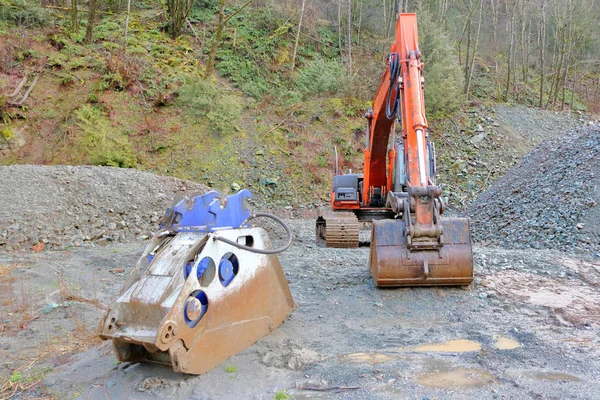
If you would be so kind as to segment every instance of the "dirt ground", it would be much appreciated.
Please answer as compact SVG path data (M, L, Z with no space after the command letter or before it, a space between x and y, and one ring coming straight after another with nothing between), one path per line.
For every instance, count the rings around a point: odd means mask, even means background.
M313 220L289 220L296 240L291 248L279 256L298 307L276 331L202 376L181 375L162 365L117 363L109 343L96 340L95 330L103 309L112 301L145 245L145 241L73 248L67 251L22 251L0 254L0 299L2 303L0 350L1 397L25 398L42 397L96 399L125 399L166 398L205 399L255 398L259 399L288 398L393 399L470 399L474 398L595 399L600 388L600 263L546 250L503 250L475 247L475 283L467 288L376 289L368 271L368 247L349 250L320 248L314 243Z

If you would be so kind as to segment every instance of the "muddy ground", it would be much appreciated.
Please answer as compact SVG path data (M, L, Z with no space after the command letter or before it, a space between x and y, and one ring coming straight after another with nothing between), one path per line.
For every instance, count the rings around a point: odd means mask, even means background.
M157 398L207 399L255 398L260 399L289 398L428 399L516 398L523 399L594 399L600 389L600 263L547 250L503 250L475 247L475 283L467 288L436 288L375 289L368 271L368 247L349 250L320 248L313 241L313 220L290 220L295 239L293 246L279 257L298 307L279 329L203 376L180 375L161 365L117 363L109 343L96 340L94 332L104 307L112 300L144 247L145 241L73 248L67 251L17 252L0 254L0 296L3 304L0 344L0 376L4 385L1 397L20 398L43 397L95 399L134 399Z

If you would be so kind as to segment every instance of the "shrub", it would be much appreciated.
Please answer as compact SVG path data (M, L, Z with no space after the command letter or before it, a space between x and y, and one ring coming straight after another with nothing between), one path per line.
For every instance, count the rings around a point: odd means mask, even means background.
M12 21L18 25L31 25L42 26L47 25L53 22L53 14L51 11L41 7L35 2L24 0L0 0L0 20Z
M116 90L123 90L128 88L139 79L145 67L145 63L138 57L130 56L132 55L121 53L123 54L109 54L106 60L104 80L108 83L109 86Z
M110 126L110 121L101 111L86 104L81 107L75 112L77 119L77 125L83 132L81 144L87 152L87 161L95 165L101 165L128 168L136 166L136 157L132 147L126 136L121 133Z
M464 79L451 42L439 25L434 22L429 14L422 11L419 15L419 32L420 48L425 66L424 72L425 84L425 100L428 116L434 119L439 118L454 111L462 104L464 97L462 90L464 85Z
M346 76L346 71L344 65L338 61L326 61L319 58L316 58L298 72L295 79L297 89L305 97L312 95L333 95L345 91L348 86L348 80Z
M187 80L180 89L179 96L179 100L180 104L188 109L191 115L198 118L203 118L209 123L211 131L222 135L237 129L237 123L241 115L242 107L239 99L235 96L218 87L212 83L198 78L193 78Z
M14 134L12 130L7 126L4 126L0 131L0 137L1 135L4 140L6 142L7 142L13 138L14 138Z

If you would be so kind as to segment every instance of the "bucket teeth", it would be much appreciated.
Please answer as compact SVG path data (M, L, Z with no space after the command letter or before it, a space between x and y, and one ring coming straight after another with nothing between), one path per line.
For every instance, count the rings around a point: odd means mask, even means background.
M133 278L125 286L119 298L107 311L100 326L100 338L113 341L118 359L122 361L146 361L169 364L178 372L194 374L205 373L252 344L278 327L290 312L296 308L277 256L260 254L238 249L221 241L211 240L208 234L196 232L185 232L166 238L154 237L133 271ZM270 245L267 233L261 228L219 230L219 236L237 242L241 239L259 249L266 249Z

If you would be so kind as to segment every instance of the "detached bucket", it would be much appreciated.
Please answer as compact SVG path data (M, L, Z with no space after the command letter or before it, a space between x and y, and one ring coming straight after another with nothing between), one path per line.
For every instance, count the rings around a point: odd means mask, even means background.
M370 251L370 268L376 286L436 286L469 285L473 280L473 261L469 221L464 217L454 219L442 219L443 235L442 234L443 246L438 250L409 250L406 245L405 224L403 220L385 220L373 221Z
M158 245L156 239L152 241L135 268L150 264L140 278L132 283L108 310L102 323L100 335L102 339L112 339L119 361L147 361L170 364L175 371L192 374L205 373L277 328L291 311L296 307L278 259L275 255L263 255L241 250L220 241L213 240L207 235L195 233L179 233L176 237L164 239L160 249L153 257L148 257L153 247ZM267 249L268 239L266 232L260 228L220 231L219 236L236 241L243 240L260 249Z
M175 371L192 374L205 373L252 344L278 327L290 312L296 308L276 253L284 250L292 242L291 232L278 218L271 216L282 224L288 233L288 243L284 248L271 250L268 235L263 228L246 228L247 221L258 216L268 217L268 214L250 216L242 202L252 195L246 190L230 196L221 206L218 193L214 192L181 201L167 211L161 231L154 236L128 278L118 299L109 307L100 324L100 338L113 341L118 360L131 362L148 361L171 365Z

